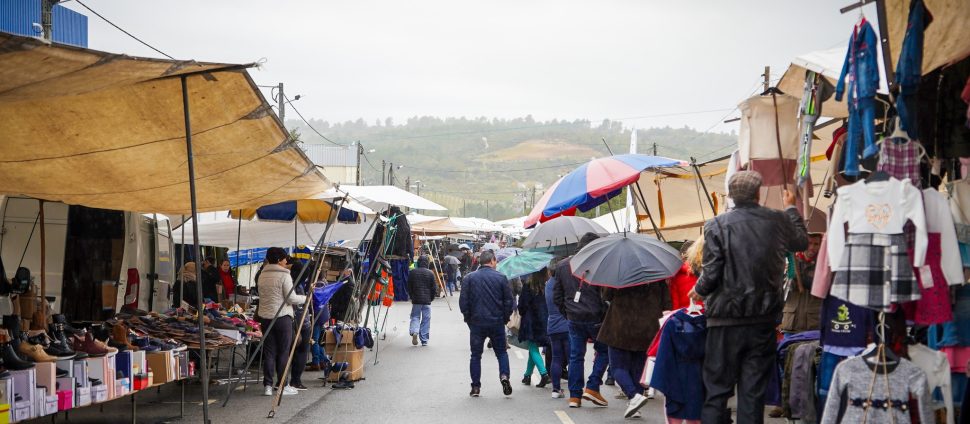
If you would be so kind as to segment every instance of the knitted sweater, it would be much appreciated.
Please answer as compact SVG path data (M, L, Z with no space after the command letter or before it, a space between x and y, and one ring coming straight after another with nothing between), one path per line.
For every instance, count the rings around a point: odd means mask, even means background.
M873 385L873 372L863 357L853 357L842 362L836 367L820 424L853 423L885 423L906 424L910 423L909 398L917 400L919 420L924 423L934 423L934 416L930 404L929 390L925 373L910 361L903 359L886 374L877 373ZM887 376L889 392L887 397Z

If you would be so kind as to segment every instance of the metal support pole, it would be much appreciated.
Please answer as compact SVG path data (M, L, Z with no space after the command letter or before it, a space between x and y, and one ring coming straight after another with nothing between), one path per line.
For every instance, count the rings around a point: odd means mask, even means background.
M198 235L198 217L197 198L195 180L194 157L192 143L189 102L186 76L181 76L181 83L183 106L187 162L189 177L189 184L193 231L193 251L198 255L200 251ZM200 354L200 379L202 388L203 414L204 424L209 424L208 387L208 371L206 357ZM200 307L197 318L201 350L206 350L205 335L204 312ZM203 297L202 284L196 284L196 294L200 304ZM196 267L197 281L202 282L201 267Z
M642 189L638 180L635 185L639 200L643 206L645 211L648 215L651 224L656 236L659 240L666 241L656 223L643 194Z
M700 182L701 186L704 191L704 196L708 201L710 207L712 211L715 216L717 215L717 211L712 199L711 200L710 195L707 190L706 184L703 179L699 170L699 168L694 157L691 157L691 165L694 170L696 176Z

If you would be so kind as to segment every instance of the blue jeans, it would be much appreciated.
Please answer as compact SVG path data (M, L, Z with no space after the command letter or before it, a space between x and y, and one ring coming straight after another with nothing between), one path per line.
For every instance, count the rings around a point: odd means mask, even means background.
M553 390L557 391L561 390L561 383L560 381L563 369L563 362L564 358L568 359L570 351L569 344L569 338L568 333L558 333L549 335L551 342L551 363L549 369Z
M643 389L640 384L640 380L644 371L646 359L646 351L630 351L613 347L609 347L609 360L613 378L627 397L631 399L637 394L642 393Z
M431 309L430 305L412 305L410 317L410 325L409 334L419 334L419 337L422 344L427 344L430 336L430 331Z
M471 387L481 387L481 360L484 348L486 338L491 340L493 350L498 360L500 379L507 379L510 374L510 369L505 328L505 326L500 324L496 325L479 325L469 324L471 356L470 361L470 374L472 382Z
M453 295L453 293L456 289L456 284L457 284L455 280L451 280L446 283L446 287L448 291L449 295Z
M324 329L322 325L314 325L312 332L311 357L311 363L314 365L319 365L327 361L326 354L322 339Z
M849 122L844 154L845 158L845 176L859 176L859 143L864 140L864 149L861 156L868 158L878 153L879 149L875 139L875 100L871 98L859 98L856 102L851 95L848 101L849 117Z
M569 331L570 357L568 383L571 398L581 398L583 390L583 380L585 372L585 359L587 340L592 339L595 353L592 370L586 383L586 388L598 392L602 383L603 376L609 363L608 348L605 344L595 341L601 325L600 323L570 322L568 323Z

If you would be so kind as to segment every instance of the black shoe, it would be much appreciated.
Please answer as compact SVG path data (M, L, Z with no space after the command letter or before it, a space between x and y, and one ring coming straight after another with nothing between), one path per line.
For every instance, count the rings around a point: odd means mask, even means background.
M543 388L545 387L549 384L551 380L549 375L548 373L546 374L541 375L540 382L535 386L539 388Z
M522 380L522 384L527 386L531 385L531 376L524 376Z
M615 381L613 377L607 377L607 378L604 384L608 386L615 386Z
M33 368L35 367L34 363L23 359L14 351L13 343L5 343L0 346L0 362L2 362L2 368L9 370L21 370Z
M509 378L504 378L500 380L503 387L503 391L504 395L509 396L512 394L512 387L508 379Z
M473 386L471 389L470 393L470 397L479 397L480 395L480 388L478 387Z
M69 373L67 371L60 368L56 368L56 377L59 378L67 377Z

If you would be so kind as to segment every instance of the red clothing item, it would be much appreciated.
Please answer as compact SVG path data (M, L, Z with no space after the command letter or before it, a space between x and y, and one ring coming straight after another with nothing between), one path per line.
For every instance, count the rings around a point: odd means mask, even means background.
M233 278L231 273L220 270L219 270L224 290L224 296L226 297L234 295L235 281Z
M698 278L691 270L689 265L685 262L677 273L668 280L669 289L671 296L673 310L677 310L682 308L686 308L690 306L690 299L688 294L694 287ZM697 302L702 305L704 303Z

